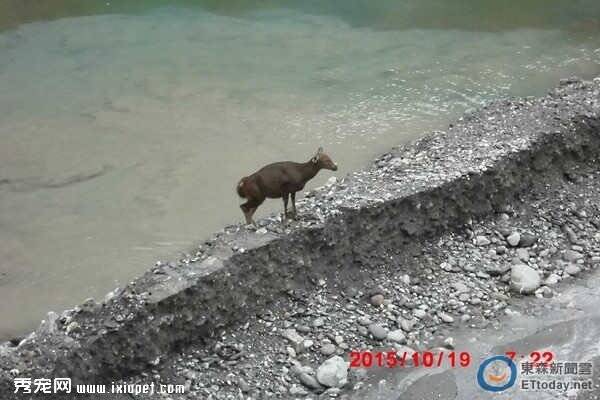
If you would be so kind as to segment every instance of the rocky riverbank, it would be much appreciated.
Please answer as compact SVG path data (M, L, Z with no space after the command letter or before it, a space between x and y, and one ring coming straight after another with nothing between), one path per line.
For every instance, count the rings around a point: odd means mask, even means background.
M364 270L361 279L341 285L334 278L316 281L313 290L288 292L287 297L269 307L266 311L233 328L225 330L202 346L191 348L171 358L151 374L164 382L177 382L185 386L190 399L328 398L365 399L376 389L367 383L369 369L347 369L350 350L394 350L400 353L429 350L446 351L456 349L453 333L457 328L466 326L484 332L502 329L500 316L521 314L544 318L544 302L558 294L564 283L582 279L600 264L600 163L593 159L586 163L573 163L560 174L548 174L516 200L484 218L474 219L465 225L411 248L388 252L388 262ZM536 305L522 310L523 297L529 295L540 299Z
M600 260L597 233L599 222L596 160L600 152L600 78L592 82L566 81L546 97L499 101L463 118L444 132L439 132L383 155L369 167L309 194L299 205L300 221L284 227L276 217L261 220L259 229L230 225L180 261L158 264L151 271L99 303L91 299L77 309L49 315L37 331L17 344L4 344L0 349L0 391L5 398L13 397L12 378L69 376L78 382L146 381L181 382L187 393L172 398L238 399L243 398L347 397L360 390L365 370L346 370L349 350L403 345L414 350L453 346L452 327L461 325L488 328L522 296L552 297L560 281L581 275Z

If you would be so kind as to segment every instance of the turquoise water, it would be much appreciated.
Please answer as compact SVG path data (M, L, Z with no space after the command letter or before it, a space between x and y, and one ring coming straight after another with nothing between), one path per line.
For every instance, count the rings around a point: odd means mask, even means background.
M18 23L0 33L0 273L0 337L30 329L50 309L58 311L121 286L148 268L156 259L172 259L224 225L243 220L233 188L239 178L265 163L284 159L305 160L322 144L340 166L337 177L364 165L373 156L391 146L445 126L451 119L490 100L511 95L540 95L566 76L594 77L600 73L600 3L593 1L563 2L537 1L511 8L505 3L468 1L451 7L447 1L315 2L201 2L202 7L183 2L164 8L159 2L104 4L89 1L83 9L72 9L66 0L63 7L40 13L23 9L15 19L33 23ZM259 210L262 215L280 209L279 201L271 201ZM324 172L313 186L332 175Z

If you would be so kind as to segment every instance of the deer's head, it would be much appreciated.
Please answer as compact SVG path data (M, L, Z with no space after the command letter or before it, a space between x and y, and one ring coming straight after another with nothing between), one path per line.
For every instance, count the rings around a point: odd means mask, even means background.
M322 147L319 147L316 154L311 158L311 162L315 164L320 168L335 171L338 169L337 164L335 164L329 156L324 152Z

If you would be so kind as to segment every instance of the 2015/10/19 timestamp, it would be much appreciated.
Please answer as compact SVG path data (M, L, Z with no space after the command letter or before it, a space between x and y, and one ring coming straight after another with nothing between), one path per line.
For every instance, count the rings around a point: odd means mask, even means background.
M429 351L419 352L401 352L391 351L387 352L375 351L350 351L350 368L359 368L384 367L390 368L410 366L415 367L433 368L447 366L452 368L459 367L465 368L469 366L471 362L471 356L469 352L440 351L433 352Z

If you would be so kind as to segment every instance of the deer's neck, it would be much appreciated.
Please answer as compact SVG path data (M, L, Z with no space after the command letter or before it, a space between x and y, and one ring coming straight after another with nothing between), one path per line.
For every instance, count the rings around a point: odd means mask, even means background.
M303 182L307 183L306 182L314 177L318 172L320 168L319 168L317 164L309 160L308 162L301 164L301 174Z

